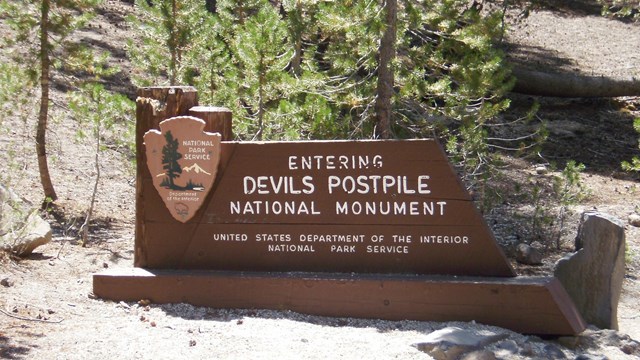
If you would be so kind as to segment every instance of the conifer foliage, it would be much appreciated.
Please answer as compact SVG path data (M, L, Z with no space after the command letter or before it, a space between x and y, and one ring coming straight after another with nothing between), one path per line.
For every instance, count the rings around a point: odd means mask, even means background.
M203 1L187 0L136 0L135 5L139 10L127 18L136 27L140 34L141 44L129 43L129 58L145 70L144 76L136 79L138 85L161 84L163 79L168 79L169 85L176 85L184 81L186 56L192 47L195 40L193 36L195 30L203 26L204 6Z
M172 64L171 45L166 41L162 44L156 39L168 39L171 32L165 25L160 36L147 36L147 30L169 23L181 31L181 65L174 76L168 69L164 74L169 80L177 78L198 88L201 99L212 104L227 106L233 109L237 136L247 139L354 138L402 138L432 135L445 119L455 119L458 124L450 134L439 133L451 137L451 149L463 160L469 152L486 150L477 146L473 149L463 149L460 140L484 136L481 125L507 106L500 98L510 85L500 52L492 44L500 36L500 13L485 15L464 0L386 1L249 0L240 1L220 0L207 10L203 1L181 0L179 9L191 9L175 16L159 9L175 0L157 1L150 7L144 0L137 2L144 47L154 45L165 47L148 53L164 53L164 64ZM151 83L158 69L152 61L138 63L145 67Z
M419 2L403 0L356 1L280 0L219 0L212 6L198 0L160 0L149 6L145 0L137 1L143 45L149 61L133 61L145 67L143 73L150 75L145 83L158 83L157 75L164 75L172 84L175 79L198 88L201 99L208 104L227 106L233 110L236 136L243 139L413 138L436 135L446 140L449 153L462 168L467 181L482 175L491 158L487 141L487 125L510 104L502 96L513 85L502 55L495 45L502 36L503 13L483 11L477 2L462 0L428 0ZM159 71L159 64L174 64L173 58L179 58L180 66ZM167 39L177 30L181 43L176 48ZM179 12L161 11L171 3ZM179 56L172 55L173 49L181 49ZM154 54L164 54L153 61Z

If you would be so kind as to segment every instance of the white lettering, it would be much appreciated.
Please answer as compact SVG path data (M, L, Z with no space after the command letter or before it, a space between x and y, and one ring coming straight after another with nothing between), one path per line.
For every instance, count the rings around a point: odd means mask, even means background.
M306 194L311 194L315 192L315 186L313 182L313 177L309 176L305 176L298 182L297 177L289 176L256 176L258 177L247 176L243 177L243 190L245 195L248 195L256 193L261 195L274 194L289 194L298 195L303 193Z
M334 175L329 175L327 182L329 195L340 191L347 194L359 193L360 194L387 194L391 193L400 194L419 194L423 195L431 193L428 182L431 176L425 175L420 175L412 182L408 176L380 175L371 175L347 176L341 177Z
M309 245L305 244L306 245L296 244L268 244L267 250L270 252L303 252L310 253L315 252L313 245Z
M292 155L288 157L287 164L289 170L333 170L337 169L344 170L357 170L368 169L372 167L377 169L382 168L383 162L382 156L378 154L373 156L367 155L312 155L300 156Z
M420 243L423 244L465 244L469 244L470 239L468 236L458 235L420 235Z
M432 201L410 201L408 202L400 201L335 201L335 213L338 215L397 215L423 216L444 216L447 203L446 201L440 201L436 202Z
M233 215L289 215L320 215L321 213L317 207L315 201L306 202L304 201L269 201L256 200L247 202L237 201L230 201L229 206L230 214Z
M383 254L387 253L400 254L409 254L409 247L405 245L369 245L365 248L367 253L374 253Z

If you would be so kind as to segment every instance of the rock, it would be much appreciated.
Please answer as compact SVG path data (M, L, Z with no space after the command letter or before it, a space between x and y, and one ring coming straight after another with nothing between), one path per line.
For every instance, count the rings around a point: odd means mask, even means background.
M548 171L545 165L539 165L535 167L535 170L536 174L541 175L543 175L547 173Z
M508 334L502 334L482 335L470 330L457 327L449 327L432 332L427 336L426 341L412 345L437 360L452 360L461 358L465 354L471 353L484 347L490 344L507 338ZM475 358L478 359L491 359L489 358Z
M488 350L477 350L466 354L459 358L459 360L496 360L496 355L492 352Z
M570 349L576 349L580 344L580 337L576 336L560 336L562 337L558 337L556 341L562 346L567 348Z
M600 343L605 346L614 347L619 349L626 354L631 355L640 355L640 342L637 341L631 338L629 335L620 333L616 331L610 330L601 330L597 332L600 338Z
M7 278L2 278L4 279L0 280L0 285L4 286L5 287L11 287L15 284L14 283L11 279Z
M517 354L519 351L519 347L517 343L515 341L511 340L507 340L496 344L496 348L502 351L499 352L507 352L509 356L510 355Z
M550 133L558 137L567 139L576 137L582 134L586 131L586 126L578 122L569 120L561 120L557 121L550 121L548 129Z
M34 249L51 241L52 233L50 225L38 215L37 211L31 207L10 190L0 185L0 250L8 251L18 256L27 256L32 253Z
M635 355L639 357L640 353L640 343L634 340L630 339L622 342L619 347L622 352L629 355Z
M606 329L600 329L590 324L587 329L577 336L573 337L559 337L556 341L559 345L564 347L569 350L574 351L589 349L596 351L595 349L618 349L623 353L632 356L636 358L640 358L640 342L633 339L628 335L614 330ZM600 355L596 356L591 354L582 354L582 359L602 359ZM584 356L595 356L590 358ZM613 358L618 358L614 356Z
M536 352L532 344L528 343L525 343L521 345L519 352L519 354L528 358L535 358L536 356Z
M557 345L551 344L547 344L543 349L545 355L544 358L553 359L566 359L566 356L562 350Z
M530 265L538 265L542 264L543 255L541 251L529 245L524 243L520 243L516 248L516 261L523 264Z
M620 220L594 211L589 211L582 214L575 245L577 252L562 259L556 265L554 275L562 283L586 322L593 324L600 328L618 329L617 312L625 270L625 239L624 226Z
M640 215L635 213L630 215L629 214L628 220L629 224L635 227L640 227Z
M540 251L544 251L545 247L541 242L537 241L533 241L530 245L531 247Z
M607 356L601 355L585 354L581 354L577 356L576 355L575 360L608 360Z

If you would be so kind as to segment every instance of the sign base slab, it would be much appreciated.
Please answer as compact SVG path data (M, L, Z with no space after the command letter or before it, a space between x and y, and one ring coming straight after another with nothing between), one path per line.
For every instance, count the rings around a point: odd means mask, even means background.
M136 301L147 299L155 303L183 303L220 308L250 308L294 311L314 315L340 317L373 318L388 320L449 321L472 321L506 328L520 333L546 335L574 335L583 331L586 325L559 281L553 277L492 278L488 277L451 277L423 275L349 274L305 273L279 273L191 270L151 270L139 268L113 269L93 276L93 292L100 298L118 301Z

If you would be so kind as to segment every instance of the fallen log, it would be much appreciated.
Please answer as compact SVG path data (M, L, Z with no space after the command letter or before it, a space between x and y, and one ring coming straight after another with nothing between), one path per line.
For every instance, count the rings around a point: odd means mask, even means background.
M549 73L515 68L512 72L516 79L516 83L512 91L518 93L530 95L554 97L609 97L632 96L640 96L640 77L622 77L588 76L571 74Z

